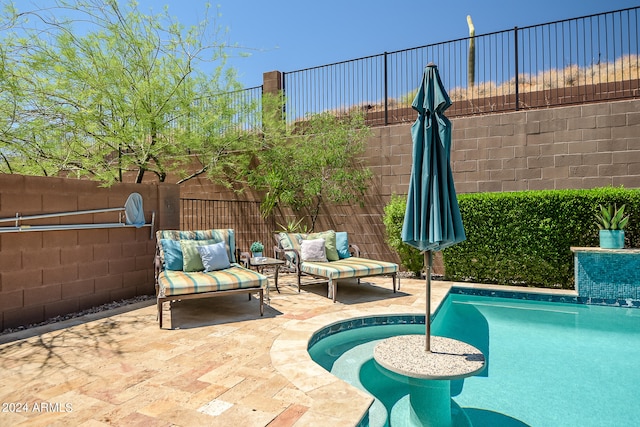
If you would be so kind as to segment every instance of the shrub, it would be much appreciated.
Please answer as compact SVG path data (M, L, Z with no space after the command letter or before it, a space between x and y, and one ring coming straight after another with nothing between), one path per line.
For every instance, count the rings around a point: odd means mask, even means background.
M402 229L406 207L406 196L402 197L397 195L393 195L390 201L385 207L383 221L386 231L386 240L390 247L396 251L400 259L401 265L418 276L420 275L424 266L424 255L417 249L407 244L403 243L401 236Z
M640 247L640 191L620 188L600 188L588 190L554 190L499 193L458 194L459 204L467 240L443 251L446 280L515 285L563 288L570 289L574 287L574 272L572 246L579 247L598 246L599 229L594 221L601 205L626 205L625 212L629 214L629 221L625 229L625 247ZM387 242L398 254L404 267L413 272L419 272L423 266L423 257L418 250L402 243L401 232L407 198L394 195L385 209L384 222L387 232Z
M626 204L630 217L625 237L627 246L637 247L640 243L640 190L627 190L620 188L601 188L589 190L559 190L471 194L459 195L459 204L467 237L466 241L443 251L446 280L469 280L474 282L550 287L574 288L574 274L572 246L598 246L598 228L593 221L601 205L614 204L621 205Z

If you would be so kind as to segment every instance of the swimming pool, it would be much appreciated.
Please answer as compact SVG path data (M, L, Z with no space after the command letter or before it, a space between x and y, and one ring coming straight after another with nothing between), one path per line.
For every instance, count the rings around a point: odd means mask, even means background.
M432 323L432 333L468 342L482 351L487 359L486 369L476 376L451 382L453 414L459 414L458 406L475 426L616 426L633 424L640 404L640 310L566 303L558 303L451 294L444 301ZM395 425L403 421L402 409L408 393L407 386L381 374L372 358L373 349L379 340L395 335L410 333L425 334L419 317L393 316L386 320L362 321L346 328L338 324L311 340L309 353L315 361L338 377L376 396L376 400L369 412L368 426ZM365 327L367 323L378 326Z

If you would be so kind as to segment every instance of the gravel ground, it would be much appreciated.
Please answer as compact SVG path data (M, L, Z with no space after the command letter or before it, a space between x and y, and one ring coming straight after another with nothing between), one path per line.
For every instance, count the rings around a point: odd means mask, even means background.
M7 328L0 332L1 335L22 331L36 327L56 323L67 320L87 315L101 312L148 300L155 299L155 295L142 295L129 299L111 302L81 311L64 315L54 317L43 322L26 325L13 328Z

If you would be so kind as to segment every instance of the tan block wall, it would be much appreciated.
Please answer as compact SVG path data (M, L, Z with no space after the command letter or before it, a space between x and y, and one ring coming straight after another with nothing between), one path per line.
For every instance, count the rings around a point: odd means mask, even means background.
M462 193L574 188L579 189L623 185L628 188L640 188L640 99L629 100L514 112L452 119L453 135L451 158L457 193ZM331 228L350 232L352 243L359 244L365 256L397 262L396 254L385 244L385 230L382 220L384 209L392 194L405 195L408 189L412 158L411 122L374 128L364 158L374 177L362 208L356 205L324 207L315 230ZM181 196L209 198L212 194L227 199L235 196L201 180L185 183L181 188ZM276 216L276 223L284 223L292 214ZM259 200L256 195L245 194L243 198Z
M628 188L640 188L640 100L622 101L525 111L452 119L453 126L451 158L457 193L553 189L585 189L606 186L624 186ZM369 166L373 168L383 199L393 194L407 194L410 171L412 143L409 124L402 124L377 129L366 154Z
M453 146L452 157L457 192L511 191L548 189L585 189L606 186L640 187L640 101L635 100L622 101L510 113L479 117L462 118L454 120Z
M53 317L81 310L105 303L135 296L154 293L153 259L156 239L150 239L150 227L134 228L115 228L76 230L0 232L0 329L40 322ZM121 207L133 191L142 194L146 221L151 222L152 211L156 213L156 228L179 228L179 186L170 184L150 185L123 184L104 189L94 182L73 179L0 175L0 218L50 213ZM118 222L118 212L111 212L34 220L22 223L37 225ZM0 227L14 227L14 222L1 222Z
M451 159L457 193L463 193L555 189L586 189L606 186L640 188L640 100L621 101L534 110L452 119L453 129ZM325 210L316 229L334 228L349 231L367 256L393 261L397 258L384 241L385 230L382 220L385 206L392 194L405 195L408 190L412 158L411 123L375 128L364 157L375 176L363 207L351 206L333 207Z

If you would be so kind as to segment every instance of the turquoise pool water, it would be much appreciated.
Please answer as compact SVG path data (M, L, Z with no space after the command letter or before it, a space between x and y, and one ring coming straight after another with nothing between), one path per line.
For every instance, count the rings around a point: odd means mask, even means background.
M640 309L620 308L564 303L557 303L462 295L449 295L432 323L432 333L468 342L483 351L487 360L486 370L474 377L451 382L453 415L464 413L475 426L615 426L638 425L638 409L640 405ZM376 400L369 413L368 426L403 425L406 421L405 407L408 393L408 387L381 374L372 358L373 349L379 340L398 334L424 333L424 325L409 323L356 328L324 337L310 347L309 352L314 360L335 375L374 395ZM334 326L333 331L342 328Z

